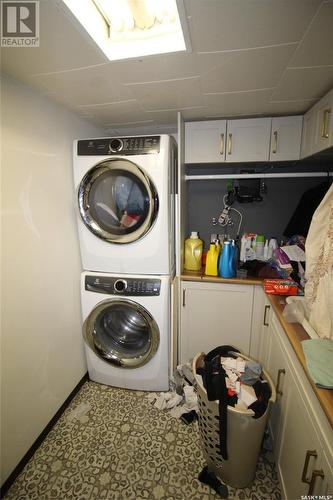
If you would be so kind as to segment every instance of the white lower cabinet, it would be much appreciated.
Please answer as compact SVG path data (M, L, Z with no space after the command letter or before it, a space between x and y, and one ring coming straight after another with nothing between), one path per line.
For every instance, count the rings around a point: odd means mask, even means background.
M262 330L263 335L260 353L261 360L274 381L277 391L277 402L273 405L269 422L269 429L272 437L277 469L282 489L282 499L291 500L309 495L333 495L332 467L333 459L333 431L303 370L275 313L271 312L269 320L270 326Z
M219 345L234 345L247 355L250 351L250 343L253 297L254 287L250 285L244 285L217 283L206 283L183 281L181 287L182 300L181 313L180 358L180 362L186 362L198 352L208 352Z

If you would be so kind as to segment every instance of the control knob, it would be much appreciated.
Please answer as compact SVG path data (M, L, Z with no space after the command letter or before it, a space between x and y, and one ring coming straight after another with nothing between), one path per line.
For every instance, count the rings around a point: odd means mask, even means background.
M115 138L110 141L109 146L110 152L114 152L113 153L121 151L123 148L123 143L122 139Z

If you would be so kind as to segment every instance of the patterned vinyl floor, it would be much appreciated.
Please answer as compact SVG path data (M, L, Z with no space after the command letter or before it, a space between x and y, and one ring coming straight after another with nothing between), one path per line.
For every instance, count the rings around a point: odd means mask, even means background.
M88 500L158 499L165 500L206 500L219 498L215 492L198 481L197 476L205 464L201 451L197 422L187 425L171 416L168 412L156 409L148 402L146 393L113 388L87 381L4 497L17 500L46 499L67 500L71 499ZM274 465L266 451L260 458L255 479L250 487L237 490L229 488L229 499L277 500L281 498ZM70 418L74 409L87 402L92 410L78 418Z

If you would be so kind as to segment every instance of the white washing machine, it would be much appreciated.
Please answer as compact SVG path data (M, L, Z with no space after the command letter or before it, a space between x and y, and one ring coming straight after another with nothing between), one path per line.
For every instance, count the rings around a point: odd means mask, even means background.
M74 141L74 180L78 206L78 229L83 270L87 270L126 274L159 274L171 275L174 269L174 204L177 152L177 147L173 137L165 135L107 138Z
M83 322L83 334L89 375L91 380L111 386L137 390L158 391L165 391L169 389L170 314L170 295L171 285L169 276L134 275L132 276L101 273L83 272L81 279L81 298Z

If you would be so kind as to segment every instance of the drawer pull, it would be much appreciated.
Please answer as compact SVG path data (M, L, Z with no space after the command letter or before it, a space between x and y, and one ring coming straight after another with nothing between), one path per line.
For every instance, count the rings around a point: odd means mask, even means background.
M186 289L183 289L182 296L182 303L183 307L185 307L185 303Z
M273 134L274 138L274 141L273 146L272 153L275 154L277 153L278 137L278 132L276 131L275 130Z
M232 133L229 133L228 136L228 155L231 155L232 153Z
M317 477L321 477L323 480L325 476L322 470L314 470L312 473L312 474L309 486L308 495L308 496L312 496L314 492L316 479Z
M265 326L269 326L269 323L266 323L266 319L267 311L271 310L270 309L270 305L265 305L264 314L263 325Z
M279 386L280 386L281 376L283 374L285 374L285 369L279 369L278 372L277 381L276 390L276 394L279 394L281 397L283 394L283 393Z
M316 450L308 450L306 453L306 455L303 469L302 476L302 482L309 484L311 486L312 477L310 481L307 478L307 471L309 463L310 457L312 457L317 458L317 454Z
M223 155L224 155L224 134L223 132L220 136L220 154Z
M326 139L329 138L329 119L331 111L330 107L329 109L325 109L323 115L322 128L321 133L321 137Z

